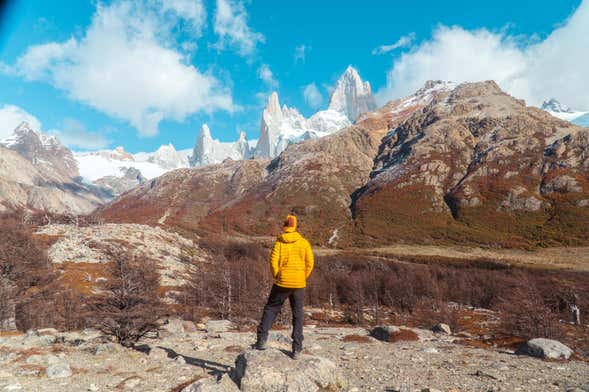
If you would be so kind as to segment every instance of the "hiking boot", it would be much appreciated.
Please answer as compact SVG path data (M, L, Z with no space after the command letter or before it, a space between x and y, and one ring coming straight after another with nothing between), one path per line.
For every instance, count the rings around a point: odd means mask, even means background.
M298 350L293 350L292 353L292 359L294 360L298 360L300 357L302 353L302 351Z
M267 342L262 340L258 340L254 345L254 348L257 350L266 350L267 348Z

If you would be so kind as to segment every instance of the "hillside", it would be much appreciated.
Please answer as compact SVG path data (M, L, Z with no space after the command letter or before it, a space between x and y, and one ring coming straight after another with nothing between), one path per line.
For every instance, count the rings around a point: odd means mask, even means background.
M190 230L267 235L286 212L293 211L300 216L304 232L318 244L346 246L353 244L367 246L393 242L476 243L510 246L533 246L585 244L589 239L585 226L589 219L588 155L589 131L558 119L502 92L494 82L454 85L441 82L428 82L425 87L409 97L391 102L377 111L359 116L355 125L329 136L292 145L272 161L263 160L230 161L201 168L174 171L134 189L100 210L99 214L111 221L163 224Z

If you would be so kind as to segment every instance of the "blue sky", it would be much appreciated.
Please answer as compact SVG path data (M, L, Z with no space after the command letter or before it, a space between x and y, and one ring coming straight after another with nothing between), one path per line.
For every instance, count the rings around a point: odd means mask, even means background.
M363 78L370 81L380 103L411 93L429 79L475 80L496 79L505 90L536 105L552 95L574 108L589 110L589 91L584 69L589 59L589 0L529 1L368 1L360 2L310 1L171 0L71 1L22 0L9 3L0 28L0 106L9 114L8 118L35 116L44 131L55 133L76 150L123 145L129 151L151 151L170 141L179 149L192 147L201 124L208 123L214 137L226 141L237 139L238 131L243 129L251 140L258 137L260 117L266 95L278 90L281 102L298 108L306 116L327 105L329 89L349 64L356 66ZM321 94L312 99L303 92L310 85Z

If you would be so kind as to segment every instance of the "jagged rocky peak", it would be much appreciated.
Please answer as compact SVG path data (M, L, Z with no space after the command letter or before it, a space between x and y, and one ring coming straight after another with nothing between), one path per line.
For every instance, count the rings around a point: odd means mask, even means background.
M14 131L12 135L0 142L5 147L15 151L38 167L42 168L52 180L57 180L64 181L68 179L72 179L78 176L78 166L71 151L60 142L56 136L47 134L31 128L28 122L22 122Z
M199 166L220 163L229 158L236 160L246 159L251 155L249 145L245 133L241 131L239 138L236 142L222 142L212 138L210 129L207 124L202 124L190 161L190 166ZM280 110L279 105L277 110Z
M147 161L156 164L161 167L165 169L174 169L187 166L186 157L179 153L171 143L169 144L160 146L157 151L156 151L148 157Z
M340 112L346 115L351 122L354 122L358 115L376 109L376 103L371 91L370 83L368 81L364 82L361 78L357 70L353 66L349 66L337 82L334 90L331 95L328 109Z
M556 113L574 113L574 111L566 105L560 103L557 99L553 98L552 98L547 101L544 101L541 107L542 110L544 110Z

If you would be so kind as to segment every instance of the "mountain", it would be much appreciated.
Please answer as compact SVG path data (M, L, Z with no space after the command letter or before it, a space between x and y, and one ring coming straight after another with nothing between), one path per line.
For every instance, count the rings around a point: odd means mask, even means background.
M141 152L132 155L133 159L138 162L148 162L153 163L163 169L170 170L189 166L189 157L191 150L183 150L177 151L171 143L169 144L160 146L155 152L149 153Z
M541 109L548 112L554 116L567 121L575 122L576 119L588 113L586 112L576 111L561 103L555 98L552 98L542 103Z
M121 168L119 176L105 176L95 181L94 184L109 191L113 195L119 195L131 189L146 182L147 180L141 173L139 170L133 167L129 167L127 168Z
M157 177L171 170L189 166L188 160L189 150L177 151L172 144L160 146L157 151L149 153L142 152L133 154L127 152L120 146L112 150L104 150L88 152L79 152L74 154L81 176L86 183L103 187L115 196L129 189L132 184L138 184L135 180L131 180L129 176L146 180Z
M191 166L203 166L211 164L219 163L226 159L240 160L249 158L251 154L249 145L244 132L241 132L238 140L233 143L224 143L212 138L210 130L206 123L201 128L191 157L189 159Z
M190 230L266 235L277 231L281 217L292 210L300 216L302 230L316 243L344 246L387 244L392 242L479 243L518 246L589 243L586 226L589 221L589 131L558 119L505 93L493 82L454 84L432 80L412 96L390 102L378 110L358 116L356 123L337 133L292 145L273 160L263 159L225 162L200 168L173 171L134 189L98 211L106 220L170 225Z
M466 239L485 243L518 244L585 243L589 238L584 227L589 221L589 183L589 156L581 150L589 146L589 131L557 119L506 94L493 82L463 84L438 95L424 111L418 112L383 138L369 181L355 193L352 207L356 228L371 241L382 242L428 238L433 241L461 242Z
M260 137L254 153L256 157L274 158L284 151L288 145L306 140L323 137L351 125L360 114L374 110L376 106L375 101L372 95L369 82L363 82L357 71L353 67L349 66L336 83L334 90L331 95L328 109L316 113L308 119L301 115L296 109L283 106L281 109L277 92L272 93L263 112L260 129Z
M57 182L70 181L79 175L77 164L71 151L60 143L58 139L54 136L42 133L31 128L27 122L23 122L16 128L11 136L1 141L0 142L5 147L17 152L32 163L43 172L48 181L55 181Z
M337 82L334 90L331 95L328 110L332 110L346 115L352 124L360 114L372 111L377 107L375 100L372 94L369 81L364 82L355 68L349 66Z
M378 111L364 115L356 125L322 138L312 139L292 145L273 160L259 159L240 161L226 161L221 164L192 169L183 169L168 173L127 193L100 211L106 219L122 222L140 222L156 224L164 219L166 225L182 227L190 230L239 231L251 234L267 235L269 230L273 229L282 215L293 210L305 217L305 232L312 235L316 241L327 242L337 229L348 228L352 218L350 209L351 195L367 181L382 138L393 128L416 111L422 110L432 97L438 93L427 90L422 97L413 96L392 102Z
M0 142L0 211L20 209L56 213L64 213L69 212L79 214L88 213L107 200L108 196L99 189L80 183L77 164L71 151L61 144L55 136L48 135L32 129L27 123L22 123L17 127L12 135Z

